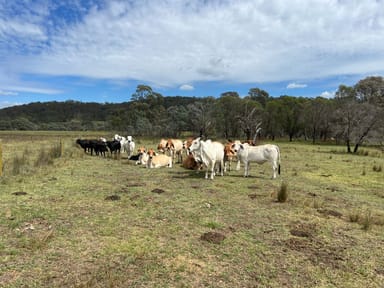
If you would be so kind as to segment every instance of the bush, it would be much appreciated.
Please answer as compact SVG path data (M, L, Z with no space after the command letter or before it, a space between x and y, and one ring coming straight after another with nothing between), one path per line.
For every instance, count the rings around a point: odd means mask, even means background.
M283 182L281 185L279 190L277 194L277 201L281 203L283 203L287 201L288 197L288 186L286 182Z

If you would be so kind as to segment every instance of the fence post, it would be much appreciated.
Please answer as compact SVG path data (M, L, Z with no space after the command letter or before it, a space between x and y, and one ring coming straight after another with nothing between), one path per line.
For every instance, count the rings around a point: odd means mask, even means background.
M2 141L0 138L0 177L2 177L3 171L3 166L2 151Z

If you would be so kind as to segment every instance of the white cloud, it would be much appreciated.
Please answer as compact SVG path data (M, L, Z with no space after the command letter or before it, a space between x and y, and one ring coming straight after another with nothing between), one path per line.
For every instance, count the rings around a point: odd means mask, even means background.
M1 95L4 96L15 96L19 94L17 92L9 91L1 90L0 88L0 97Z
M81 10L75 19L54 17L53 0L43 13L29 22L24 37L19 25L29 17L16 18L6 30L18 32L18 42L9 42L18 61L14 62L15 56L4 59L0 68L17 73L81 76L102 79L132 79L161 86L174 86L180 83L192 83L198 81L228 81L232 83L274 82L329 77L339 74L379 73L384 71L384 16L383 1L346 1L330 0L326 2L320 0L306 1L296 0L256 1L252 0L236 1L207 1L193 0L188 2L172 0L146 1L110 1ZM23 36L27 45L33 45L32 53L24 54ZM291 83L288 88L304 88L303 84ZM77 1L70 1L71 5L79 5ZM30 39L33 35L38 36L34 42ZM0 52L5 49L0 43Z
M302 84L296 83L292 82L294 83L289 83L286 88L289 89L304 88L308 87L307 86L307 84Z
M180 86L179 89L185 91L189 91L194 90L194 86L188 84L184 84Z
M327 98L327 99L334 98L335 96L335 92L333 92L325 91L321 93L320 97Z

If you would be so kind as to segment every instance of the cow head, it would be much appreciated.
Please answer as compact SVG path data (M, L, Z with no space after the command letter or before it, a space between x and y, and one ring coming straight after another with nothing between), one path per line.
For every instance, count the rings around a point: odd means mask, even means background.
M193 152L199 150L201 147L201 143L202 145L201 140L199 136L198 138L194 139L191 144L189 148L188 149L189 152Z
M150 160L151 158L152 160L153 156L156 156L156 153L152 148L148 150L148 154Z
M145 147L140 147L137 151L139 155L145 153L146 151Z
M233 144L232 144L231 148L236 154L240 149L244 149L244 145L240 143L235 143Z

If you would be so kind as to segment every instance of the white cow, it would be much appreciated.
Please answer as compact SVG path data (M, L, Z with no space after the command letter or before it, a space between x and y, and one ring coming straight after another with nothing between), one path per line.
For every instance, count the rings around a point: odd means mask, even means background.
M236 143L232 145L232 149L236 152L240 160L244 165L244 177L249 177L249 170L250 162L255 162L259 164L262 164L269 161L272 165L273 170L273 174L272 179L275 179L277 173L280 174L280 150L278 146L272 144L268 144L255 146L251 146L247 144Z
M125 148L123 149L127 152L128 158L132 155L135 150L135 142L133 141L133 137L131 136L127 136L126 140L123 147Z
M215 172L215 166L218 162L220 164L221 176L223 176L223 172L224 164L223 166L224 154L224 146L222 143L209 140L204 141L199 138L193 140L191 145L188 149L197 159L197 161L201 161L206 167L205 179L208 179L209 169L211 172L210 178L214 180Z

